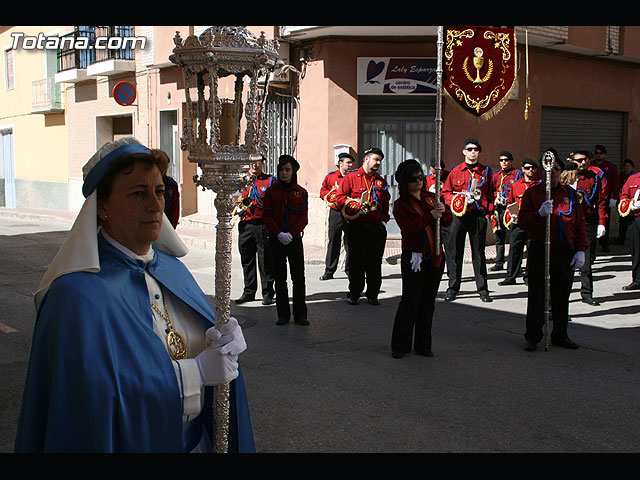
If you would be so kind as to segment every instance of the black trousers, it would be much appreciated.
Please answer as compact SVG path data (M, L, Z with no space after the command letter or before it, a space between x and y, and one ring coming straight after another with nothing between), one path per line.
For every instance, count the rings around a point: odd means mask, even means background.
M570 264L575 251L567 247L552 247L550 258L550 303L553 320L552 324L551 339L560 340L567 338L567 331L569 308L569 300L573 278L573 269ZM525 340L537 343L544 337L545 303L545 246L543 242L533 242L529 244L528 259L528 298L526 316L526 327Z
M411 353L412 342L415 350L431 350L432 344L432 325L435 308L435 301L439 286L444 270L444 258L439 267L432 266L430 258L423 258L420 271L414 272L411 268L411 261L412 251L402 251L401 259L402 295L395 316L392 333L391 348L394 353Z
M340 211L331 208L329 209L328 228L328 244L325 262L325 273L333 275L337 270L343 237L344 233L345 254L345 265L348 265L348 259L349 255L348 242L346 238L347 234L345 228L347 222Z
M496 241L495 245L496 249L496 264L503 265L505 262L505 254L506 246L507 230L503 222L504 213L506 209L504 206L497 206L496 209L498 213L498 227L495 233L496 237Z
M447 271L449 277L448 292L457 293L460 289L466 237L468 233L471 248L472 262L477 290L481 295L488 294L486 259L485 252L487 221L483 212L471 211L461 217L455 216L448 229L447 234L444 238L446 255Z
M267 229L264 225L261 220L251 220L249 221L240 221L238 225L238 246L243 270L244 284L244 290L243 294L254 297L257 291L257 276L256 265L260 274L262 297L274 296L274 272L271 253L268 239L269 235Z
M607 214L607 218L605 221L605 234L600 238L598 240L599 245L604 248L608 248L610 245L610 238L609 234L610 226L611 209L608 205L609 200L611 197L606 200L607 202L606 212Z
M519 227L517 224L512 224L510 232L510 245L507 269L507 275L504 280L515 280L520 274L524 253L524 249L528 242L528 232Z
M382 279L382 260L386 243L387 232L385 227L381 222L371 223L365 223L353 221L347 223L346 228L349 253L348 273L349 283L349 296L359 298L363 291L366 283L366 290L365 295L369 298L377 298L380 291Z
M585 262L579 273L581 285L580 289L581 297L584 298L592 298L593 292L593 277L592 270L596 255L597 241L596 235L597 233L598 221L586 221L585 228L586 239L588 247L585 253Z
M290 244L285 246L278 241L277 237L272 235L270 238L270 243L273 261L275 276L276 306L278 319L290 320L291 314L291 310L289 300L289 294L287 282L287 262L289 265L289 269L291 277L292 289L292 299L294 320L307 319L306 293L303 244L301 235L294 236Z
M640 216L629 217L629 234L632 263L632 280L635 282L640 283Z

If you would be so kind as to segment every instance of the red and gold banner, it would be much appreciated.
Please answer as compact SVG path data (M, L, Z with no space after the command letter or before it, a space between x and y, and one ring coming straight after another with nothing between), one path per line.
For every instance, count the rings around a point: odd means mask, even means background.
M465 26L461 27L447 27L444 56L443 87L446 94L467 112L482 120L487 120L498 113L507 102L516 85L517 77L517 46L514 28L507 28L476 26Z

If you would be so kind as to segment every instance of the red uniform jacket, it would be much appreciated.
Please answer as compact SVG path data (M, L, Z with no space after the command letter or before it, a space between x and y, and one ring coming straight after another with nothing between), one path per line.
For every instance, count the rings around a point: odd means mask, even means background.
M308 222L308 193L304 188L297 184L293 184L289 188L285 188L282 183L276 181L266 192L263 201L263 219L264 223L270 232L276 235L282 232L290 232L293 236L302 233Z
M354 199L359 200L364 192L370 190L371 193L370 198L377 200L377 209L356 218L352 221L365 223L384 222L388 222L390 218L389 213L389 206L390 196L386 182L379 174L375 172L368 176L361 167L356 170L350 171L345 176L337 192L336 199L337 206L341 210L349 197Z
M342 182L344 178L339 169L328 173L325 177L322 183L320 191L320 198L324 199L327 194L337 185L339 187ZM330 207L336 210L341 210L335 204Z
M451 170L444 183L444 186L441 192L446 204L450 207L453 198L457 192L467 191L470 189L472 178L477 178L477 189L481 191L481 196L479 200L475 201L467 206L467 211L479 210L486 215L493 211L492 174L492 170L487 166L483 165L479 162L471 168L464 161Z
M394 217L401 231L402 237L402 250L405 250L425 254L432 253L432 263L438 267L442 254L442 242L440 242L440 249L437 255L433 255L435 248L435 220L430 212L435 207L435 195L422 189L421 194L421 201L410 195L408 201L399 199L394 202L393 211ZM447 226L451 224L452 218L452 214L450 210L445 208L445 212L441 218L441 226Z
M630 175L628 179L624 184L620 196L620 200L624 199L628 199L633 200L636 193L636 191L640 190L640 173L635 173ZM634 217L640 216L640 210L636 210L634 211L630 211L628 215Z
M242 190L241 194L242 198L249 196L252 200L252 204L247 209L243 220L248 220L261 219L263 216L263 199L268 188L275 182L276 177L262 172L256 176L256 179L253 185L248 185Z
M494 202L494 208L497 203L497 201L501 196L504 200L504 205L507 205L508 197L514 183L522 178L523 174L521 170L514 168L507 170L501 169L492 173L492 198Z
M598 174L597 170L589 168L583 172L578 172L577 179L576 190L586 217L597 215L599 225L606 225L606 220L608 216L606 209L607 205L608 189L603 174Z
M598 164L597 162L594 162L595 166L599 168L603 171L606 181L607 181L610 198L619 199L620 183L621 179L617 168L614 164L605 159Z
M551 198L553 202L553 211L550 224L550 241L552 247L561 246L569 246L574 248L578 251L586 251L588 245L586 241L584 212L580 207L576 192L573 188L565 185L559 185L551 190ZM526 230L530 239L536 241L545 242L546 230L546 218L539 215L538 210L546 198L546 185L542 182L526 190L523 196L519 219L520 228Z
M522 203L522 198L526 190L531 187L537 184L543 182L539 179L535 179L529 182L525 181L524 177L519 180L513 183L510 191L508 197L507 204L510 204L516 202L521 209Z
M436 179L435 174L430 173L430 174L425 177L425 186L428 191L435 192L435 181ZM449 171L442 169L441 169L440 173L440 177L441 183L444 183L449 173Z

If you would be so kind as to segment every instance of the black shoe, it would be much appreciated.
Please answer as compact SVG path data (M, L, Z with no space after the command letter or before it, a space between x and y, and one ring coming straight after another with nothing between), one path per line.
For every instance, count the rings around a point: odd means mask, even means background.
M358 305L358 298L354 296L349 296L347 302L350 305Z
M262 300L262 305L270 305L274 303L274 300L272 296L266 295L268 296L264 296Z
M583 297L582 300L582 302L592 306L598 306L601 304L598 302L590 297Z
M367 300L369 304L374 305L381 305L376 297L367 297Z
M493 299L488 295L490 294L480 294L480 299L481 297L482 302L487 303L489 303L493 301Z
M552 345L563 347L568 349L572 349L574 350L579 348L579 346L567 337L567 338L556 340L552 339L551 341Z
M511 285L515 285L516 283L517 282L513 279L506 279L502 281L497 284L501 286Z
M450 302L455 300L457 294L454 292L447 292L445 297L444 300L446 302Z
M503 270L503 264L501 263L496 263L496 264L488 270L492 271L496 271Z
M528 351L535 351L537 347L537 343L528 341L525 344L525 350Z
M275 325L284 325L289 323L289 319L279 318L278 319Z
M235 302L237 304L241 304L255 300L255 297L250 295L243 294L240 298L236 299Z
M309 321L305 318L300 318L298 319L294 319L294 323L305 326L309 325Z
M396 359L400 359L404 357L405 355L404 353L392 352L392 358Z
M324 281L325 280L333 279L333 274L328 273L324 273L319 279Z
M415 353L422 356L429 357L433 357L433 353L432 350L422 349L415 349Z
M635 281L630 284L622 287L622 290L627 291L636 290L640 290L640 282L635 282Z

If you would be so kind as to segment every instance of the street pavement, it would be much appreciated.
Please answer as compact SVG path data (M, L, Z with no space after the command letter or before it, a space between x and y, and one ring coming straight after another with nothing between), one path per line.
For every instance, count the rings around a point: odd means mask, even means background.
M390 356L391 329L401 290L398 250L390 241L383 264L383 281L379 307L362 300L356 307L346 304L347 279L340 271L333 280L322 281L324 251L305 244L307 298L310 326L276 325L275 305L265 307L258 301L230 307L242 325L249 349L241 355L258 453L442 453L446 452L477 453L552 453L640 452L640 377L637 370L640 359L640 292L624 292L620 288L630 282L630 259L627 246L612 246L610 254L599 254L594 267L595 297L602 304L596 308L580 302L578 276L571 294L569 336L582 347L575 351L550 346L548 351L525 352L523 335L527 296L521 278L516 286L499 286L505 271L488 273L493 303L482 303L475 291L471 263L464 263L462 290L454 303L437 300L433 331L433 358L410 355L398 360ZM0 308L0 370L3 380L0 394L0 453L12 451L35 315L31 295L71 225L74 216L63 213L0 209L0 281L4 291ZM183 260L205 292L214 299L214 219L186 219L177 229L191 250ZM234 242L231 298L238 298L242 292L242 274L237 248ZM441 285L441 296L446 288L446 273ZM488 258L496 252L487 247Z

